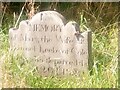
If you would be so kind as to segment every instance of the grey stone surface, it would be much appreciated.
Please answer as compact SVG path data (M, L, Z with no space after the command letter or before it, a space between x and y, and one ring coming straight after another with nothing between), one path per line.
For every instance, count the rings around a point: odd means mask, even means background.
M34 65L38 67L38 70L40 74L44 76L53 75L63 76L66 75L79 75L79 73L83 72L88 70L90 57L91 51L91 33L90 31L86 31L82 33L80 33L79 27L77 23L75 21L71 21L67 23L66 22L65 18L60 14L54 11L44 11L39 13L38 13L34 16L33 16L31 20L27 20L21 21L18 29L13 29L12 27L9 31L10 50L15 52L13 53L16 54L21 54L25 56L27 58L32 59Z

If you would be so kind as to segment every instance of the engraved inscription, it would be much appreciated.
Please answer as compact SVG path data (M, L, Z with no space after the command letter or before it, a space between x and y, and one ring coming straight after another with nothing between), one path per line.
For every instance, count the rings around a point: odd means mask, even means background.
M25 24L26 21L22 21L19 27L24 27L26 24L26 27L24 28L19 28L16 30L10 29L9 31L10 49L16 51L15 53L17 53L22 52L25 57L31 60L32 60L34 66L35 65L40 73L40 74L44 76L53 75L77 75L84 71L88 69L89 49L88 41L90 37L89 32L90 31L82 32L84 33L77 32L76 28L77 27L73 25L77 23L73 21L71 21L66 24L66 20L62 20L65 18L58 13L54 11L44 11L39 13L34 16L28 22L30 23Z
M40 16L40 20L42 20L42 18L43 14L41 12Z

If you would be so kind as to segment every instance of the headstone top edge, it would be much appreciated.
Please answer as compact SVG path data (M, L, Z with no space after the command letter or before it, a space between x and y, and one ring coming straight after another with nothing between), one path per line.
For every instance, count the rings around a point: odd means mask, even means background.
M17 30L19 28L12 27L14 28L10 28L9 30Z
M60 13L56 11L49 10L47 11L41 11L35 14L30 20L31 20L36 16L38 16L43 13L43 14L47 15L48 14L54 15L60 18L64 24L64 26L67 22L66 18Z

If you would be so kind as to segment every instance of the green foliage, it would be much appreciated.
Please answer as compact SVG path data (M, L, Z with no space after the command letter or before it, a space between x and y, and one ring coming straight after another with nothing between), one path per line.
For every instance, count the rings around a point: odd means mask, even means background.
M109 29L111 29L110 33L106 33L109 35L102 35L102 31L101 33L96 33L96 35L93 31L92 37L93 35L92 52L92 58L94 62L92 69L93 71L91 76L89 72L82 75L80 77L76 76L66 77L62 78L58 77L43 77L39 75L38 74L35 67L33 67L29 61L24 58L20 56L15 56L9 53L8 48L8 35L7 35L2 32L0 33L1 39L1 52L0 56L1 60L4 60L3 70L3 74L7 76L5 77L3 77L3 87L32 87L51 88L113 88L117 87L117 78L118 80L117 71L117 32L117 28L114 27ZM111 33L112 31L112 35ZM9 82L6 82L7 81Z
M118 75L117 68L118 62L117 57L118 51L117 44L118 46L117 38L118 30L117 21L113 16L113 23L106 21L105 24L101 22L100 18L103 18L102 12L107 12L107 10L103 11L103 7L104 8L106 3L100 3L100 5L95 3L96 7L99 6L99 8L93 8L91 3L90 2L88 6L88 10L87 12L87 8L85 8L86 12L90 14L92 16L87 17L84 10L80 13L79 14L79 20L77 17L77 19L80 23L81 30L92 28L96 28L97 29L92 29L92 54L93 66L91 70L92 70L92 74L89 73L91 72L87 72L83 74L79 77L78 76L62 77L64 78L56 77L44 77L40 76L37 72L36 67L33 66L31 62L23 57L19 56L16 56L10 53L8 47L9 49L8 34L8 29L12 26L13 22L13 18L9 17L9 19L7 16L7 21L4 21L3 24L2 28L0 30L0 61L4 63L2 65L3 77L3 82L2 87L31 87L38 88L36 87L47 88L117 88L118 86ZM71 4L67 3L66 7L65 4L60 4L63 8L59 10L64 10L65 8L70 9L68 8L75 4ZM95 20L98 23L96 27L96 25ZM87 6L87 3L83 4ZM116 12L114 15L117 16ZM88 20L89 17L91 21ZM76 4L77 5L80 7L80 5ZM23 19L22 17L21 20Z

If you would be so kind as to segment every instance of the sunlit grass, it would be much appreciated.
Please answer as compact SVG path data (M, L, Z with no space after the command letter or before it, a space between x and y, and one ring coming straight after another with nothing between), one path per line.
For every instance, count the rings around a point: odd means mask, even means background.
M110 22L109 20L105 22L104 18L108 19L103 15L105 12L103 9L107 3L101 3L99 8L95 11L90 9L92 9L90 6L81 12L79 18L80 16L80 23L81 31L88 28L95 28L95 30L92 30L92 59L93 61L92 74L89 72L82 74L80 77L76 76L71 76L62 78L58 77L44 77L40 76L37 72L36 67L32 66L30 61L20 56L15 56L9 52L8 30L12 25L14 21L14 25L16 23L15 22L12 17L7 16L6 18L8 18L4 22L2 28L0 28L0 62L2 62L0 66L2 67L2 87L7 87L5 88L12 87L22 87L20 88L29 87L33 87L38 88L36 87L47 88L117 88L118 86L118 74L117 70L118 60L117 56L118 54L118 45L117 38L118 30L117 21L114 23L110 23L116 19L118 14L114 13L116 17L112 17ZM89 20L85 18L85 14L89 15L90 20ZM22 17L20 21L23 20L23 18ZM107 12L109 13L109 9ZM24 19L26 19L25 15ZM86 5L88 4L87 2Z
M76 76L66 77L62 78L58 77L43 77L37 74L36 68L32 66L30 62L24 58L20 56L17 56L17 57L13 55L9 52L8 35L6 35L1 32L0 37L1 37L0 52L0 58L3 62L4 63L2 66L3 74L3 78L2 87L33 87L52 88L115 88L118 86L117 81L118 77L117 72L117 28L111 28L112 35L109 32L107 37L101 34L103 33L94 33L93 31L92 36L93 41L92 44L92 59L94 62L92 69L93 71L91 76L89 72L82 75L80 77Z

